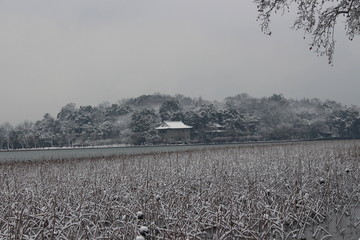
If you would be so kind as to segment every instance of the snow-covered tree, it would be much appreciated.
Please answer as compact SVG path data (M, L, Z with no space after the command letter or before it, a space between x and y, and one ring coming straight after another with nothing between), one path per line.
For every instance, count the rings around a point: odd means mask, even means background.
M13 126L9 123L7 122L0 125L0 143L1 143L0 147L1 149L5 148L6 149L10 149L11 145L11 140L10 135L11 137L11 131L13 130Z
M339 0L335 1L331 0L324 0L320 1L312 0L254 0L257 6L259 14L258 19L261 23L261 30L267 34L271 35L270 24L272 15L278 13L282 14L286 12L294 10L297 14L293 27L295 30L303 30L306 35L310 35L312 39L311 49L321 55L327 55L330 64L333 60L335 41L335 27L338 22L343 22L345 26L346 34L350 40L360 34L360 0Z
M28 148L32 146L35 146L35 139L34 124L33 122L25 121L24 122L17 125L14 130L17 132L17 140L21 145L22 148Z
M332 116L332 125L337 131L340 137L344 137L359 138L360 136L360 115L359 111L352 109L344 109L346 110L335 111Z
M43 119L39 121L36 122L34 127L35 129L38 140L44 144L46 145L49 144L52 148L54 145L54 141L56 136L57 126L57 125L54 118L48 113L46 113L43 117Z
M154 109L150 110L148 109L144 109L139 112L137 112L133 113L132 118L131 127L133 134L133 138L136 144L142 144L146 142L152 142L156 140L156 134L155 129L156 125L158 122L158 117Z
M183 120L184 116L181 108L178 101L174 99L173 99L166 101L160 106L159 111L160 116L163 122L164 121L169 121L167 120L175 121L179 121Z

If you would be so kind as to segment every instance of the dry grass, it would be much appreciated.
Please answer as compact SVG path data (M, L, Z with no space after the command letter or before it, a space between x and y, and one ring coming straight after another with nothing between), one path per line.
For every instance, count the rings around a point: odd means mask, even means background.
M284 144L271 144L225 147L177 152L115 156L103 158L83 159L74 159L21 163L4 163L0 165L0 239L134 239L142 236L146 239L310 239L336 239L323 225L335 217L339 234L347 234L341 224L342 218L349 217L353 228L352 234L356 234L359 224L353 211L360 200L360 141L333 141ZM310 228L314 228L313 236L304 233Z

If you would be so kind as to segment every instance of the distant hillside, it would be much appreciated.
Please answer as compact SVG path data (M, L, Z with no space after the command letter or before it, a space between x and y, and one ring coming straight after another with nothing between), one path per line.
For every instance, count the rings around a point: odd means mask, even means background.
M360 119L359 108L355 106L348 107L331 100L322 101L318 99L288 99L280 94L274 94L270 97L256 98L243 94L229 97L221 102L210 101L200 98L191 98L181 95L172 96L157 93L152 95L143 95L136 98L123 99L114 104L104 103L94 106L77 106L72 103L65 105L55 117L46 113L41 120L34 122L25 121L24 123L14 126L7 124L0 125L0 148L5 149L76 146L93 145L126 144L156 144L161 142L154 129L163 121L169 120L176 121L182 121L186 124L192 126L192 141L196 143L253 141L307 139L332 138L360 138Z

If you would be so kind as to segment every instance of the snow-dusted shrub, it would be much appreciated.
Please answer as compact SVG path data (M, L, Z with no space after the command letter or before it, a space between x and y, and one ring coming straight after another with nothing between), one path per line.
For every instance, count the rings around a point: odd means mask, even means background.
M334 225L344 235L349 231L343 221L357 229L360 224L355 216L359 212L360 170L360 141L312 142L277 144L237 145L176 152L114 156L99 158L68 159L26 163L0 163L0 239L186 239L297 239L312 234L318 239L328 236L337 237L336 233L326 229L327 224Z

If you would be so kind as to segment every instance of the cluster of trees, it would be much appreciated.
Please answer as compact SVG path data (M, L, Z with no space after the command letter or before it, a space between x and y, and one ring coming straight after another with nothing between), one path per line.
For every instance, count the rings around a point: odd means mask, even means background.
M0 125L0 149L7 149L50 147L67 147L91 145L130 144L155 144L160 142L160 138L156 133L155 128L163 121L182 121L188 125L193 126L192 136L193 142L223 142L307 139L336 137L345 138L360 138L360 112L357 106L348 107L334 101L314 99L303 99L299 100L287 99L282 95L275 94L269 97L257 98L244 94L226 98L223 102L212 102L201 99L194 99L180 95L174 96L155 94L153 95L145 95L135 98L125 99L115 104L103 103L95 107L91 106L82 106L78 107L72 103L68 104L62 108L55 118L46 113L41 120L34 122L26 121L15 126L5 123Z

